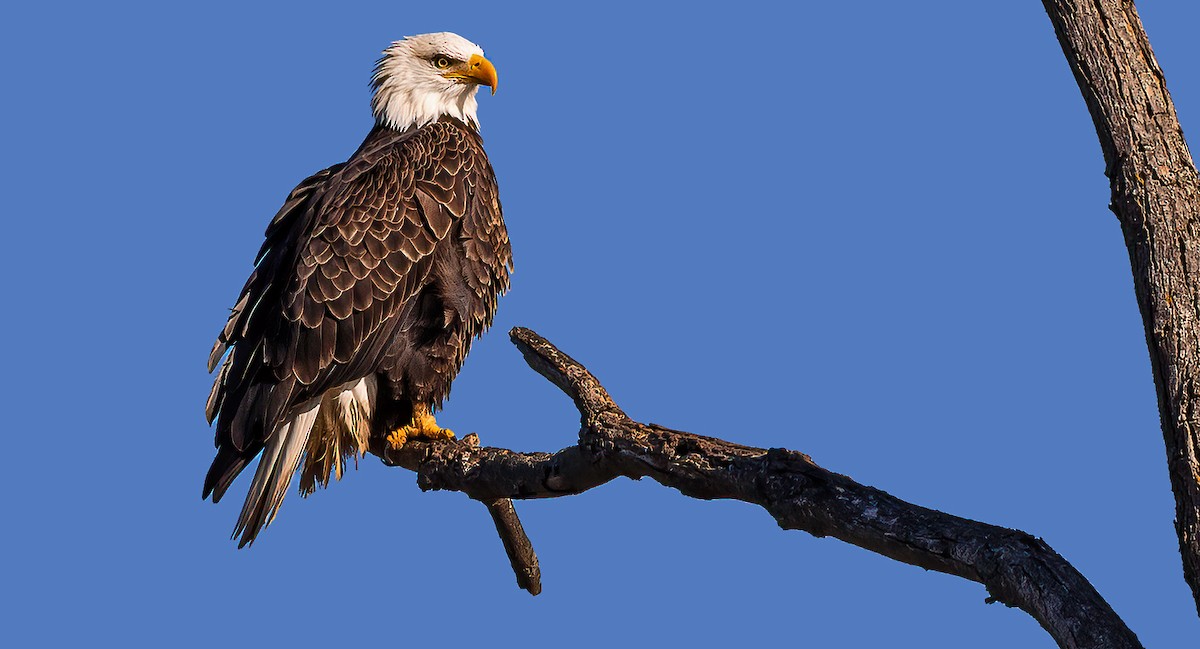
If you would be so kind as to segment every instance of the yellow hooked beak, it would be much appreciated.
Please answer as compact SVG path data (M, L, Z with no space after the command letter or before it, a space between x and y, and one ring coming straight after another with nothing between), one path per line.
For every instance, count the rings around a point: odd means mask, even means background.
M494 96L498 83L497 73L493 64L484 57L477 54L472 54L469 60L464 64L443 74L446 78L469 81L482 85L489 86Z

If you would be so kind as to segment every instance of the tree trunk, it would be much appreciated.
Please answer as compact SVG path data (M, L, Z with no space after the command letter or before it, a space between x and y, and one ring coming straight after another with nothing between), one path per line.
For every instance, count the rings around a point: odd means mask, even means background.
M1170 479L1176 501L1176 522L1184 573L1200 611L1200 343L1200 182L1160 68L1133 3L1128 0L1042 0L1092 116L1102 148L1112 192L1111 208L1119 218L1130 256L1137 299L1143 319L1156 387Z

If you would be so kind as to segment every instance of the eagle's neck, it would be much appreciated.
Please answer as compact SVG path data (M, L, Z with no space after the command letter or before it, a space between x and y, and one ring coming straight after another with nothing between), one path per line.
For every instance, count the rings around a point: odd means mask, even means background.
M377 122L384 126L401 131L431 123L445 116L454 118L479 129L476 94L478 86L467 84L437 85L430 83L415 82L400 73L393 76L386 76L378 81L372 101L372 108Z

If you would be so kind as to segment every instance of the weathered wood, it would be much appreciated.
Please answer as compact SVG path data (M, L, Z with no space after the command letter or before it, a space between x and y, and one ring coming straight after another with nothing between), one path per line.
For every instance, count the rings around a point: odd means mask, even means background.
M536 555L510 499L502 498L484 502L491 516L518 582L518 586L535 596L541 593L540 568Z
M556 497L580 493L617 477L649 477L688 496L704 499L735 499L764 507L784 529L803 530L817 536L831 536L900 561L976 581L988 588L989 599L1030 612L1062 648L1140 648L1137 638L1080 573L1043 541L1024 532L985 524L917 506L819 467L803 453L784 449L761 449L633 421L620 410L593 374L531 330L516 328L510 335L530 365L573 399L581 415L578 443L555 453L519 453L500 448L479 447L475 440L452 442L409 442L402 450L382 449L384 462L416 471L421 489L453 489L480 501Z
M1176 501L1176 525L1184 571L1200 613L1200 366L1200 182L1160 68L1133 3L1127 0L1042 0L1094 121L1111 185L1111 209L1119 218L1130 256L1136 296L1143 319L1157 393L1169 474Z

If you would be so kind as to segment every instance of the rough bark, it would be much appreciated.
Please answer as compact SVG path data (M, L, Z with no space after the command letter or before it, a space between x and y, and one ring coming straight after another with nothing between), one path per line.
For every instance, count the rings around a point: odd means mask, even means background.
M504 499L546 498L576 494L619 477L638 479L646 476L687 496L704 499L735 499L764 507L784 529L804 530L816 536L831 536L906 563L983 583L993 600L1026 610L1065 648L1120 648L1141 646L1134 635L1082 575L1040 539L1021 531L993 526L917 506L817 466L808 456L792 450L755 448L633 421L614 403L597 379L584 367L532 331L516 327L510 335L530 366L571 396L582 417L578 443L554 453L522 453L480 446L472 437L456 442L411 442L400 450L378 449L385 463L416 471L420 488L454 490L486 503Z
M503 498L484 501L493 521L520 587L535 596L541 593L540 568L536 555L510 499Z
M1200 363L1200 182L1160 68L1133 3L1127 0L1042 0L1092 116L1104 156L1112 194L1111 208L1119 219L1129 251L1137 300L1142 314L1156 388L1170 479L1176 500L1176 524L1185 575L1200 610Z

